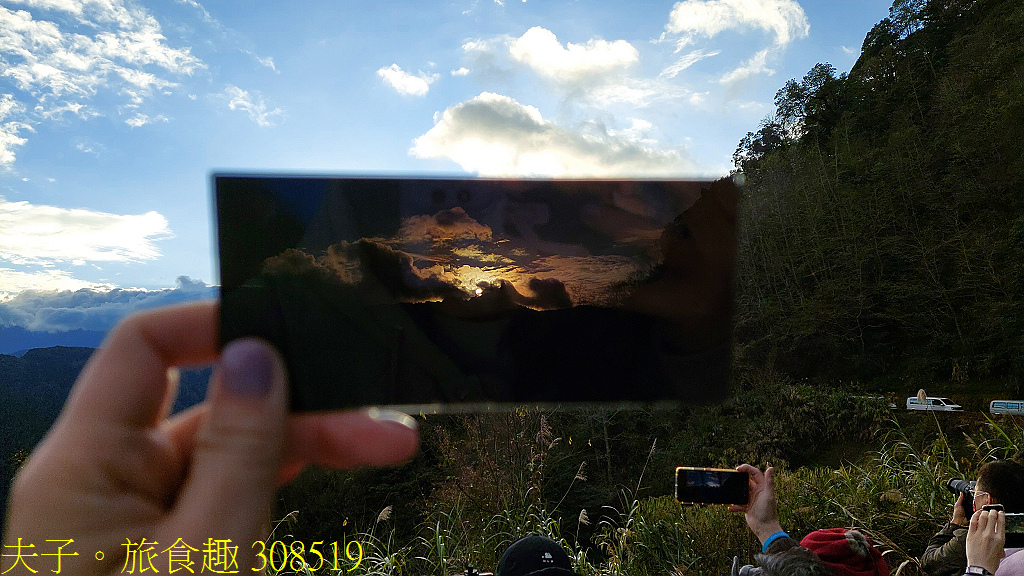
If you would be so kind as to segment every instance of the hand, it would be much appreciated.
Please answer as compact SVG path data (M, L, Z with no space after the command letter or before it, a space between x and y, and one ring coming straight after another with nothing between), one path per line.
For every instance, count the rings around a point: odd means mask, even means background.
M774 492L774 469L769 466L762 475L760 470L748 464L741 464L736 470L749 473L749 498L747 506L730 505L729 512L743 512L748 526L763 544L769 536L782 530L778 516L776 499Z
M1005 532L1005 516L1002 510L977 510L971 517L966 543L966 552L968 565L982 566L990 572L995 572L1004 554Z
M418 442L414 420L398 413L355 412L288 416L286 372L276 351L262 340L242 339L225 345L204 403L168 419L176 388L175 366L207 363L217 359L217 304L210 302L165 308L131 316L113 330L82 371L58 420L18 473L11 494L5 544L34 544L36 553L57 551L50 539L74 539L64 552L79 554L61 558L63 574L107 574L120 572L127 565L128 543L146 540L157 554L179 540L202 551L208 540L229 540L237 549L237 570L248 574L256 564L252 545L266 533L274 487L298 474L309 463L341 467L396 464L412 457ZM55 569L56 558L35 557L36 569ZM160 553L152 566L167 570L168 553ZM202 560L201 553L191 555L198 573ZM14 561L3 557L5 566Z
M960 526L968 526L969 520L966 516L963 505L964 493L960 492L954 505L952 517L950 523Z

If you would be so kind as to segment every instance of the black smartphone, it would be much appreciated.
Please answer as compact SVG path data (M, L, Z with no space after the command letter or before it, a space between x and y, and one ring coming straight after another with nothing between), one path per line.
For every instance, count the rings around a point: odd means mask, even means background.
M749 474L732 469L704 468L696 467L676 467L676 498L679 502L694 504L725 504L746 505L749 501Z
M563 405L569 403L666 404L718 402L727 396L731 354L733 271L738 190L732 181L604 180L533 180L215 175L213 179L218 229L221 343L252 335L269 341L282 353L290 378L291 407L295 411L331 410L368 405L391 405L412 413L484 410L519 404Z

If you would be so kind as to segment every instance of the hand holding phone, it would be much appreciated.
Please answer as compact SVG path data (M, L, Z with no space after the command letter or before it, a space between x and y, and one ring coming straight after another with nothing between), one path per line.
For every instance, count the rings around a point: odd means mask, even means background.
M1002 504L994 504L985 506L973 514L971 518L966 543L966 551L968 566L980 566L992 574L996 571L1003 556L1005 540L1005 517Z

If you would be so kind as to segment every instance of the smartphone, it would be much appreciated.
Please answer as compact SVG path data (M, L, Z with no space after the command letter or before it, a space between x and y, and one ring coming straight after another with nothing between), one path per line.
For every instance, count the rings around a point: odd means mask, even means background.
M526 404L552 406L583 403L655 405L710 404L727 397L731 356L733 271L738 190L732 181L606 180L540 180L228 175L213 176L218 233L221 344L242 337L260 337L281 351L289 376L292 411L334 410L370 405L390 405L411 413L460 412Z
M676 467L676 499L682 503L699 504L725 504L746 505L749 501L749 474L732 469L704 468L696 467Z
M1009 548L1017 548L1024 547L1024 513L1005 513L1005 526L1004 530L1006 539L1004 547ZM1003 504L990 504L983 506L982 510L986 511L993 510L1004 511Z
M1005 513L1005 532L1006 540L1004 546L1006 548L1020 548L1024 547L1024 513Z

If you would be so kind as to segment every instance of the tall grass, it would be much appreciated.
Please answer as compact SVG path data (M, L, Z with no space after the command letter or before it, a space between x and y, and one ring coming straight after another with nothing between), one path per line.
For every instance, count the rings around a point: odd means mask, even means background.
M578 574L591 576L672 574L676 575L726 574L734 556L748 564L760 547L739 513L729 513L723 506L684 506L667 496L642 497L640 477L634 486L621 489L618 503L589 510L562 510L567 494L550 494L546 475L559 439L542 414L523 412L510 414L500 425L469 419L461 442L449 441L449 453L442 454L459 473L438 485L415 538L400 543L385 518L351 537L362 542L365 556L352 575L450 575L462 572L469 564L483 571L493 570L503 549L523 535L534 533L554 538L568 551ZM931 535L950 517L953 498L942 486L946 478L972 478L985 460L1010 457L1024 446L1022 420L1003 416L966 427L935 420L930 434L911 433L892 418L879 448L858 461L825 468L778 469L776 486L781 523L797 539L818 528L853 526L865 532L879 544L895 576L923 575L916 560ZM587 483L582 467L566 490L578 490ZM508 471L499 478L489 477L488 472ZM585 525L591 534L580 534Z

